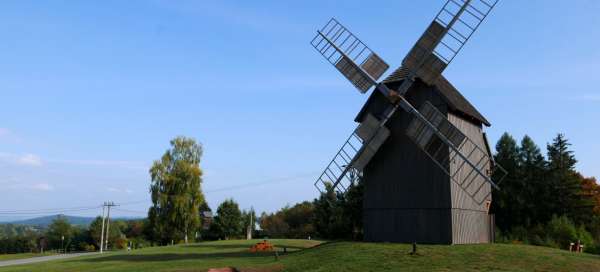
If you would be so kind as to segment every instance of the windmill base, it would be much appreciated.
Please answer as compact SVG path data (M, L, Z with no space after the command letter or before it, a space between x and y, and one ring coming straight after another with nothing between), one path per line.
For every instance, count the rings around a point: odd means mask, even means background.
M493 241L493 222L490 216L486 212L478 211L471 211L456 209L369 209L365 211L365 221L370 223L365 224L364 235L364 240L372 242L386 242L432 244L464 244L489 243Z

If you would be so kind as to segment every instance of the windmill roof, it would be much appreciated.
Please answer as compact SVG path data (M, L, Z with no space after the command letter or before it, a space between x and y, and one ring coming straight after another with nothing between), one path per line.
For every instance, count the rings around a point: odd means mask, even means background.
M447 102L452 111L457 111L486 125L487 126L491 125L487 119L442 75L435 85L436 89ZM399 68L391 74L385 79L383 81L387 86L403 81L408 75L408 70L404 68ZM362 116L363 108L359 114L358 117Z

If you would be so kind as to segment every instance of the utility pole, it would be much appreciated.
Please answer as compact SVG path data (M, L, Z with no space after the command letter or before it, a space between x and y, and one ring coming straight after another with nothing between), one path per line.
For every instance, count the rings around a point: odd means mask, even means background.
M103 253L104 247L104 232L105 218L105 214L106 202L104 202L102 208L102 226L101 230L100 245L100 253Z
M108 243L110 234L109 230L110 224L110 213L111 207L116 206L118 206L113 203L115 202L110 201L105 204L107 208L107 222L106 229L105 240L104 247L105 245L105 250L108 250Z

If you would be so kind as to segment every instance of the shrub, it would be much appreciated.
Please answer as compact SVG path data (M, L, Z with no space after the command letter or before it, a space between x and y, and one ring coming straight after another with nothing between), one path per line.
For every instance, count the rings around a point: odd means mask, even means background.
M524 243L528 243L528 232L526 228L522 226L517 226L512 229L509 235L511 240L514 242L512 243L518 243L522 242Z
M559 217L555 215L553 215L551 220L547 223L547 229L548 237L555 241L559 248L568 249L571 242L575 242L579 239L577 229L570 219L563 215Z
M92 252L96 250L95 246L92 244L88 244L84 246L85 251Z
M583 225L580 225L577 229L577 240L579 240L585 247L590 248L594 246L594 240L591 233L588 232Z

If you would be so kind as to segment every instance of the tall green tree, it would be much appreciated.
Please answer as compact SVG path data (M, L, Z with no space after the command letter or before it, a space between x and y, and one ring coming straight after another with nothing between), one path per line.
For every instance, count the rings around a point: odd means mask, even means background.
M509 134L505 132L496 144L496 154L493 156L495 161L504 167L508 174L501 183L501 190L493 190L491 213L495 214L497 226L502 230L508 230L512 226L517 225L517 221L522 217L520 208L526 200L521 196L520 192L523 186L522 182L519 177L520 173L519 164L519 148L515 139Z
M166 151L160 160L155 161L150 169L151 181L150 191L153 204L148 213L149 221L155 234L163 243L183 238L187 244L189 234L193 234L200 225L199 207L205 202L201 189L202 173L200 166L200 161L202 153L202 147L194 139L180 136L170 141L171 148Z
M53 220L51 224L49 225L47 230L46 235L48 239L50 247L56 249L61 249L68 248L72 239L73 235L73 231L72 227L68 221L64 216L59 216Z
M525 135L521 141L519 152L519 167L518 174L520 181L521 189L517 192L512 192L520 195L521 200L520 209L523 216L522 221L517 223L527 226L540 223L544 223L550 220L551 214L548 213L548 207L545 205L550 201L546 181L546 162L539 148L529 136Z
M351 217L345 214L346 206L348 202L348 194L335 191L330 183L325 183L325 191L318 198L313 201L314 209L314 220L313 224L318 237L330 239L349 239L353 238L353 222L351 222Z
M547 145L548 171L550 190L550 194L553 206L551 210L560 215L567 215L577 223L587 223L594 206L590 206L591 199L584 194L583 189L583 179L575 170L576 161L574 153L570 148L571 145L563 134L558 134L551 143Z
M214 219L214 224L217 226L220 233L223 238L228 239L241 235L243 231L242 220L242 214L237 203L232 199L227 199L217 207L217 214Z
M349 221L353 240L362 240L363 234L363 205L364 187L363 183L360 178L357 182L350 185L346 193L345 202L343 208L343 216Z

